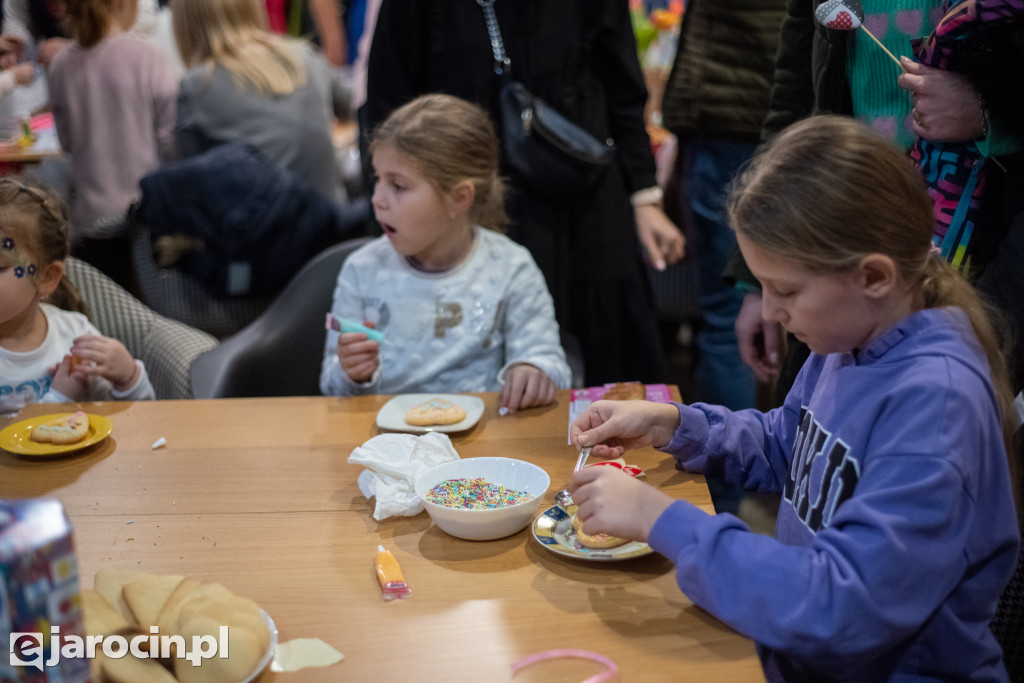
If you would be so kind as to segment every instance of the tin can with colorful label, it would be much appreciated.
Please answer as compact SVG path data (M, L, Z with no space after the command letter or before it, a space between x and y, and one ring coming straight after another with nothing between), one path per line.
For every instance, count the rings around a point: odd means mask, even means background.
M78 646L83 642L84 628L72 529L60 501L48 499L0 500L0 683L83 683L90 680L90 662Z

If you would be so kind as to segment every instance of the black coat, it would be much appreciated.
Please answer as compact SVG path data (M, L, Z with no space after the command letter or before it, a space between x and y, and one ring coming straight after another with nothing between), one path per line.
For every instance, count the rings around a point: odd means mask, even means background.
M133 209L133 217L147 225L155 245L161 236L186 236L202 242L203 248L184 257L176 266L196 279L215 297L239 296L272 297L279 293L301 266L326 247L361 233L368 215L365 203L339 206L286 170L271 166L253 147L229 143L190 158L171 163L140 180L141 199Z
M599 139L612 138L618 149L616 163L592 194L569 209L553 207L529 190L517 177L510 175L509 236L528 248L544 274L556 306L558 321L582 341L588 383L630 380L667 381L667 373L645 269L641 260L629 194L655 184L655 165L643 116L647 93L639 65L626 0L500 0L494 4L511 67L511 76ZM493 70L494 60L481 8L471 0L384 0L381 6L368 63L368 100L360 116L366 130L371 130L395 108L422 94L442 91L474 102L486 109L500 128L498 92L502 80Z

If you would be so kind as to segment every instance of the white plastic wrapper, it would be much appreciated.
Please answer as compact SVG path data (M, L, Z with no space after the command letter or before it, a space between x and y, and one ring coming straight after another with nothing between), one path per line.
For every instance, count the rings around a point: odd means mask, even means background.
M424 510L424 504L415 492L415 482L420 475L441 464L460 458L447 435L435 431L418 436L409 434L382 434L370 439L351 453L347 462L368 467L359 476L357 482L362 493L368 498L376 498L373 518L379 521L392 516L414 516Z

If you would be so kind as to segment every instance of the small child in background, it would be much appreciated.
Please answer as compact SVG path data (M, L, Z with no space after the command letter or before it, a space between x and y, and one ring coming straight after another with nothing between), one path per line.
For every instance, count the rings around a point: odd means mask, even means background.
M353 253L342 267L335 290L332 314L362 322L384 333L383 345L361 333L328 332L320 381L322 393L329 395L382 393L502 391L498 404L509 411L552 403L557 388L568 388L572 377L560 341L552 300L540 271L528 251L498 232L505 224L503 183L498 174L499 150L492 123L482 108L448 95L426 95L394 111L374 134L370 148L377 180L372 200L375 216L386 234Z
M72 312L43 301L50 300L82 311L81 298L64 276L64 260L68 253L67 224L59 200L38 188L10 178L0 178L0 413L13 413L32 402L64 402L92 400L148 400L156 397L142 362L134 359L121 342L101 335L82 312Z
M782 407L764 413L704 404L678 405L637 402L595 402L571 426L572 442L613 458L627 449L653 445L673 455L679 469L712 474L749 489L782 494L774 539L755 534L731 514L712 516L610 468L587 468L575 474L570 487L584 530L644 541L675 563L678 586L698 605L756 642L767 680L1007 680L1000 647L989 627L1000 595L1014 569L1019 539L1006 443L1014 425L1006 369L996 331L974 289L930 249L932 208L920 177L904 153L851 118L824 116L804 120L779 135L741 176L728 204L728 215L747 263L763 285L764 319L780 323L812 349Z
M48 84L56 129L61 145L70 155L72 197L70 201L72 253L100 269L131 292L137 290L124 216L139 191L139 180L174 156L174 132L178 79L165 53L151 41L127 32L138 14L138 0L67 0L67 14L75 40L58 53L48 73Z

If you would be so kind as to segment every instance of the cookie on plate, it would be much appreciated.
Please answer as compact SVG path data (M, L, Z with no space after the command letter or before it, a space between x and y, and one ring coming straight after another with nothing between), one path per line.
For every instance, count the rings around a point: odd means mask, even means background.
M466 411L459 406L443 398L436 397L414 406L408 410L405 416L405 420L408 424L416 426L447 425L458 423L466 418Z
M587 534L582 531L582 524L578 516L574 516L572 526L577 541L584 547L596 549L605 549L619 546L628 542L629 540L600 533L591 535Z
M89 418L85 412L79 411L33 427L29 437L34 441L44 443L51 443L62 445L77 443L86 437L89 427Z

